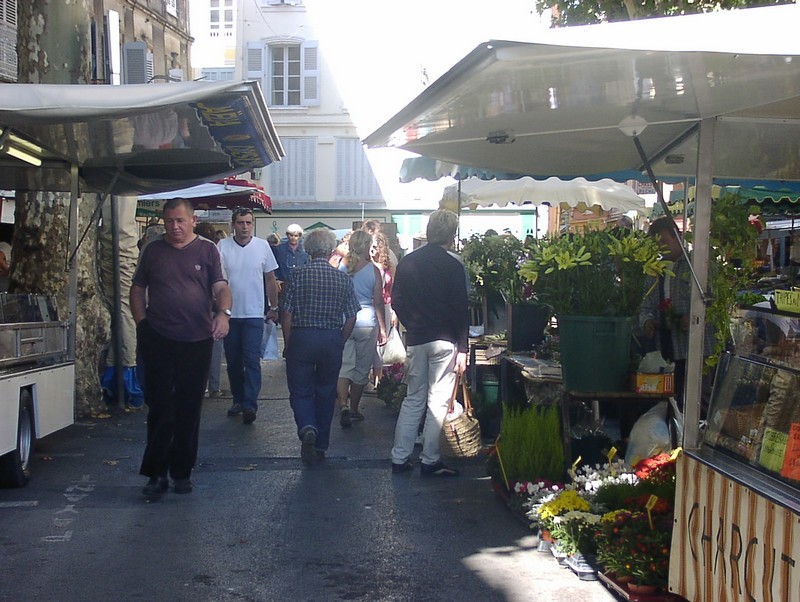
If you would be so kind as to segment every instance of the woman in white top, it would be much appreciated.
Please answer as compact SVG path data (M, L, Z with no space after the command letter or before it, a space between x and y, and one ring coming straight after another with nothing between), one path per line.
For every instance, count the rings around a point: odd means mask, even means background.
M384 314L383 283L379 270L370 260L370 250L373 238L367 233L362 231L354 231L349 240L349 250L339 269L347 272L352 278L356 295L361 305L352 334L345 343L341 368L337 385L337 400L340 410L340 424L344 427L350 426L353 421L363 420L363 415L358 411L361 398L368 379L376 344L385 344L387 334Z

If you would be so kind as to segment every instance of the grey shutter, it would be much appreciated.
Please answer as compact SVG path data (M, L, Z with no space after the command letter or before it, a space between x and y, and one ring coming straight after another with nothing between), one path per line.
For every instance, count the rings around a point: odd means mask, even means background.
M264 62L265 46L262 41L252 41L247 42L245 60L245 79L258 81L262 89L266 91L270 89L266 84L264 70Z
M130 42L123 44L123 84L138 84L150 82L153 74L153 63L152 54L148 52L146 42Z
M320 103L319 82L320 70L319 66L318 41L305 41L301 47L302 74L301 83L301 105L306 106L318 106Z

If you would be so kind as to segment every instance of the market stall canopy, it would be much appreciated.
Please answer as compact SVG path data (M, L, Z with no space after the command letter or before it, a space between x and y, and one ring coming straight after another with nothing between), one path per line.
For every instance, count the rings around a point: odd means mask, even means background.
M570 207L584 210L599 206L605 211L616 209L623 213L634 211L645 214L645 201L628 186L606 179L592 182L582 178L575 178L567 181L556 178L537 180L527 176L514 180L484 180L477 178L471 178L446 187L443 192L443 201L457 203L460 189L461 201L460 206L473 208L494 205L505 206L511 203L518 205L528 204Z
M537 34L538 43L489 41L476 48L364 141L369 147L397 147L442 161L492 170L542 176L626 179L640 176L645 164L630 135L636 135L657 176L694 178L697 168L699 122L711 119L716 121L712 172L719 183L762 183L768 180L800 180L800 38L796 35L800 6L786 5L669 18L556 29Z
M714 185L712 189L712 198L716 199L727 194L732 194L738 196L742 204L759 208L760 212L766 215L800 215L800 191L789 189L770 189L762 187L718 186ZM673 190L670 194L670 204L682 203L685 197L684 190ZM691 186L688 190L689 204L687 208L690 215L693 211L693 205L695 198L695 187Z
M139 195L137 206L137 216L161 216L161 210L167 200L175 198L182 198L190 200L195 209L211 210L216 209L233 209L241 207L245 207L270 213L272 208L271 200L262 187L246 180L238 179L225 179L199 185L193 187L166 192L143 195Z
M123 194L154 192L187 187L266 166L281 159L284 153L258 82L188 82L111 86L29 84L0 84L0 189L70 191L69 165L77 165L84 191Z

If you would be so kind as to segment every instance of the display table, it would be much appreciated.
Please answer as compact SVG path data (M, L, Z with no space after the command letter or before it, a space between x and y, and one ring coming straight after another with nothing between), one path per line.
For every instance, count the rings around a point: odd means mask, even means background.
M468 373L468 385L474 390L478 390L478 366L489 366L500 365L500 358L502 354L506 352L506 345L501 344L493 340L485 339L482 337L470 337L469 342Z
M541 360L524 355L509 353L504 353L500 358L500 399L504 404L519 405L560 405L565 456L570 464L572 456L571 441L573 437L570 414L571 407L583 402L590 403L594 425L599 425L601 421L600 402L633 403L667 401L671 395L660 393L646 393L630 391L600 392L592 392L564 390L559 365L551 361Z

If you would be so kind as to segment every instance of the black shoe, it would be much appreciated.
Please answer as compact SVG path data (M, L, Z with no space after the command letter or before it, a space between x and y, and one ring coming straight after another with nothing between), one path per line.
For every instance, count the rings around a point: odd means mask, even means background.
M340 412L340 425L345 428L351 426L352 423L350 410L347 408L342 408Z
M243 424L252 424L256 419L257 413L255 409L249 408L245 408L243 411Z
M421 463L421 474L425 476L452 477L459 475L459 471L455 469L447 467L440 461L432 465Z
M190 478L183 478L179 479L174 479L173 484L173 489L174 493L179 494L188 494L192 492L193 488Z
M143 495L150 500L156 500L161 498L168 490L168 479L165 477L151 477L148 482L142 490Z
M320 463L324 462L326 459L326 452L322 450L316 450L316 460L319 464Z
M229 417L241 415L243 411L243 407L239 404L234 404L227 410L227 414Z
M313 465L316 458L316 452L315 448L316 440L316 433L314 429L308 426L302 436L301 453L301 459L304 465L309 466Z
M392 474L401 474L413 470L414 464L410 461L406 461L402 463L392 463Z

